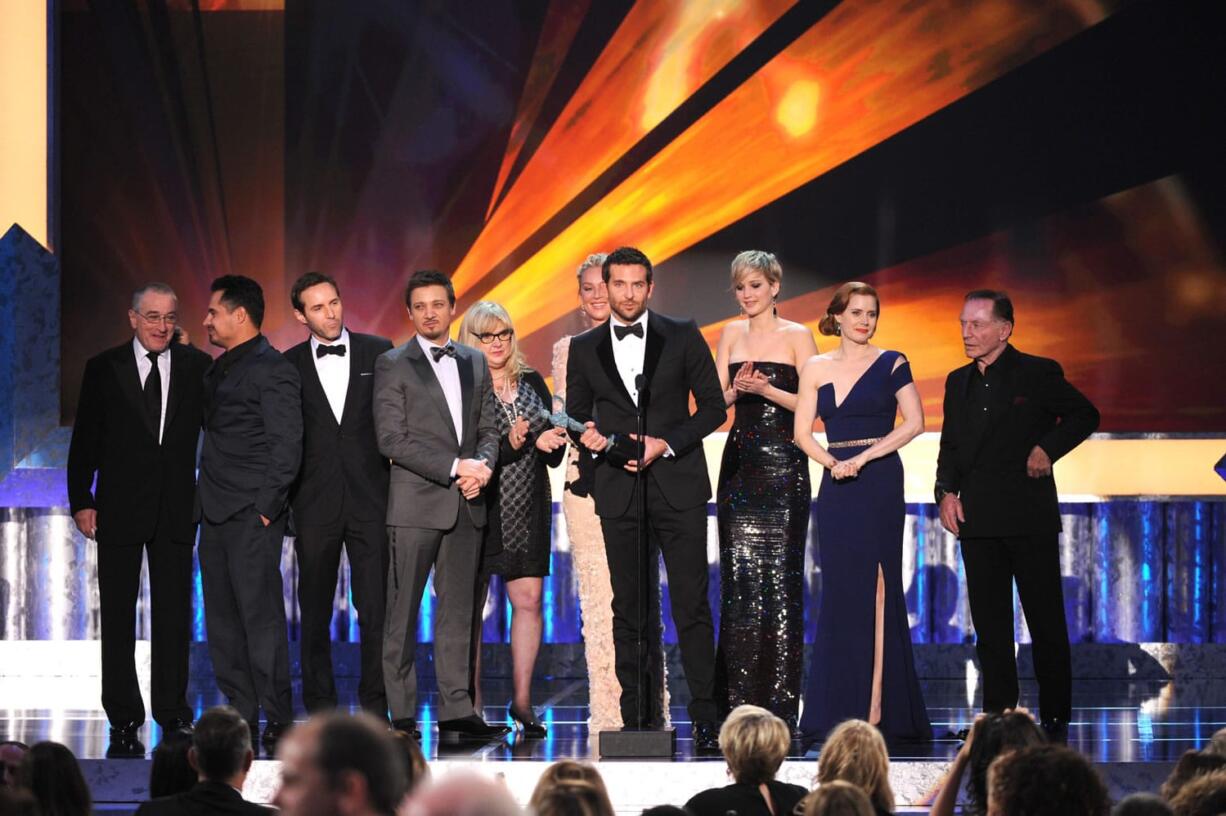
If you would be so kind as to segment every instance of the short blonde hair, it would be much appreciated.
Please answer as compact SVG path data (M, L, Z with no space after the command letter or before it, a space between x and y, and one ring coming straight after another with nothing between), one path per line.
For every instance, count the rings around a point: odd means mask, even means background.
M542 803L560 788L584 786L592 790L591 797L605 804L610 801L605 783L596 767L592 764L573 760L559 760L546 768L540 776L529 801L529 808L535 811L539 809Z
M719 745L731 773L737 783L761 784L772 780L786 755L790 744L790 732L785 722L764 708L747 704L738 706L729 715L720 729Z
M477 336L483 333L499 331L499 326L513 332L510 341L510 353L508 361L509 373L512 382L518 382L524 372L531 370L519 348L518 341L509 313L502 305L492 301L478 301L467 310L460 325L458 342L479 349L483 348Z
M742 282L746 276L754 272L760 272L768 283L781 285L783 274L781 265L774 254L759 250L748 250L740 253L734 258L731 264L731 283L733 287Z
M853 719L842 722L831 731L820 750L818 761L818 781L823 784L836 780L842 780L857 786L867 794L876 808L891 812L895 809L894 795L888 781L889 763L885 742L877 728L862 720Z
M607 257L607 253L595 253L590 255L581 263L576 272L578 282L581 286L584 272L591 268L602 268Z
M875 812L867 794L857 786L842 780L834 780L823 784L806 796L797 809L804 816L875 816Z

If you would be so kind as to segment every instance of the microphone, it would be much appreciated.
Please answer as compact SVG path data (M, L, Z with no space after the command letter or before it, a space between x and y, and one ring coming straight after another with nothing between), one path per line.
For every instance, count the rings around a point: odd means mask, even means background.
M635 388L639 393L641 395L647 391L647 381L644 374L640 373L635 376Z

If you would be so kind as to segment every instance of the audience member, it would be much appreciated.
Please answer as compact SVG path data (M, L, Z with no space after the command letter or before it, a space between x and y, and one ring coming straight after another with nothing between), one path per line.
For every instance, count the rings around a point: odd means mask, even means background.
M987 769L996 758L1005 752L1044 743L1046 739L1042 731L1026 709L1019 708L1011 711L980 715L975 721L964 744L956 756L944 780L929 816L951 816L955 811L961 779L966 769L970 770L966 785L966 800L962 807L961 813L981 816L987 812Z
M279 745L277 754L281 762L281 784L273 802L287 816L342 814L349 816L394 816L403 798L407 785L401 749L396 746L386 726L368 714L350 715L339 712L327 712L313 717L304 724L294 727Z
M549 791L558 786L572 782L582 782L590 785L597 790L606 802L610 801L604 781L596 767L592 764L573 760L560 760L547 767L539 778L529 801L529 808L535 810L539 808L540 801Z
M197 783L188 790L174 795L153 799L142 804L137 811L137 816L192 816L203 813L237 816L267 816L269 809L243 799L241 791L254 758L251 729L238 710L230 706L218 706L205 711L195 725L186 759L197 774Z
M539 797L535 797L535 801L530 811L536 816L615 816L611 803L602 785L598 786L586 780L566 780L558 783L544 790Z
M44 741L31 746L24 757L18 773L18 784L31 792L38 805L41 816L91 816L91 796L75 757L67 747L56 742Z
M522 816L522 811L511 796L505 785L475 774L466 772L455 772L423 788L411 798L405 811L406 816Z
M196 769L189 761L189 753L193 743L193 733L182 730L168 731L152 753L149 786L149 795L151 799L169 796L190 790L199 781Z
M805 798L798 809L805 816L874 816L874 808L866 793L857 786L841 780L834 780L820 786Z
M31 792L20 787L0 785L0 816L39 816L38 804Z
M754 705L740 705L729 714L719 732L719 747L726 761L733 784L700 792L686 802L685 809L696 816L720 816L735 811L739 816L788 814L809 793L805 788L775 780L775 775L787 754L791 738L787 723L767 710Z
M1119 801L1111 812L1113 816L1172 816L1172 811L1169 805L1159 796L1149 793L1134 793Z
M1175 816L1219 816L1226 813L1226 772L1221 770L1199 776L1187 782L1171 802L1171 808Z
M1075 751L1061 745L1047 744L1018 749L1004 753L990 765L988 776L988 816L1028 816L1033 813L1048 816L1109 816L1110 804L1106 788L1097 773L1086 759Z
M1222 756L1226 756L1226 727L1216 731L1212 737L1210 745L1205 748L1206 752Z
M13 740L0 741L0 788L15 786L18 769L28 749L25 743Z
M391 736L399 751L398 756L402 759L406 778L406 788L404 796L408 797L417 789L430 781L430 774L427 761L417 741L407 732L397 729L392 729Z
M1163 798L1169 802L1174 800L1183 786L1199 776L1217 771L1226 767L1226 757L1209 751L1188 750L1181 756L1172 772L1161 786L1160 792Z
M846 781L860 788L869 798L876 814L891 814L894 808L894 795L888 781L889 763L885 742L878 730L868 722L853 719L845 721L832 730L821 748L818 760L818 782L823 784L836 780Z

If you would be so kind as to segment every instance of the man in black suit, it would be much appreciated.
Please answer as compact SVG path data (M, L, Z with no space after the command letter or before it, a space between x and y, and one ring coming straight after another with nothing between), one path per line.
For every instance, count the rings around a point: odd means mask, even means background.
M645 498L648 565L655 565L662 552L668 573L672 608L687 682L693 698L689 706L697 748L708 750L717 747L717 710L714 698L714 636L707 596L706 505L712 493L701 440L724 422L726 409L711 354L695 322L674 319L646 310L653 288L652 262L638 249L620 248L608 256L603 267L612 313L611 320L572 339L567 370L567 413L588 427L578 441L598 456L594 471L594 497L606 544L612 583L616 672L622 687L621 712L626 728L651 726L661 721L659 678L659 601L658 570L650 568L644 613L640 618L640 576L636 552L641 499L636 492L635 471L641 467ZM645 452L641 462L618 457L609 437L617 434L623 444L636 432L640 406L645 412ZM642 637L647 665L640 676L637 644ZM697 411L690 415L689 395L693 394Z
M231 274L215 280L204 326L212 343L226 350L208 370L205 380L205 436L200 460L199 491L203 521L199 551L210 656L220 689L255 730L261 706L267 719L262 743L270 748L292 721L287 634L280 564L289 490L297 474L302 455L302 419L298 370L268 343L260 331L264 310L263 293L257 281Z
M187 761L198 773L198 783L186 792L144 802L135 812L140 816L197 816L201 814L230 814L234 816L269 816L274 810L242 799L241 791L254 758L250 728L235 708L220 705L204 712L197 724Z
M291 301L296 319L310 330L310 338L286 351L285 357L296 366L302 384L303 464L291 496L298 570L298 598L301 615L301 659L304 704L308 712L337 707L337 694L332 670L330 626L342 545L348 557L353 600L359 616L361 667L358 695L362 708L384 719L388 709L382 673L382 643L388 558L386 520L389 462L378 450L372 410L375 359L393 346L387 338L348 331L344 326L342 301L335 280L314 271L300 277L291 288Z
M1071 662L1062 591L1059 543L1061 523L1052 465L1088 437L1099 425L1099 412L1065 377L1057 361L1021 353L1008 343L1014 327L1013 306L1005 292L977 289L966 296L960 319L965 352L972 362L947 376L935 493L943 526L960 538L983 683L983 710L994 713L1017 705L1019 693L1014 649L1013 580L1031 633L1042 725L1054 736L1062 735L1071 715Z
M147 553L151 601L151 700L153 717L166 731L190 727L192 712L186 701L190 631L192 551L197 531L193 505L196 487L195 463L203 400L203 375L211 360L205 352L174 342L178 300L170 286L153 282L135 291L128 314L133 339L91 358L86 365L67 463L68 494L74 521L82 534L98 542L98 575L101 621L102 701L111 725L112 754L144 753L136 734L146 718L134 663L135 617L143 554Z

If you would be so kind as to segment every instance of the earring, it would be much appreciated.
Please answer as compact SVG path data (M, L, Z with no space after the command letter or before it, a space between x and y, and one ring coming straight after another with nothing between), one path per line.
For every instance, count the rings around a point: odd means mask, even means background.
M841 336L841 325L837 323L835 325L835 335L837 336Z

